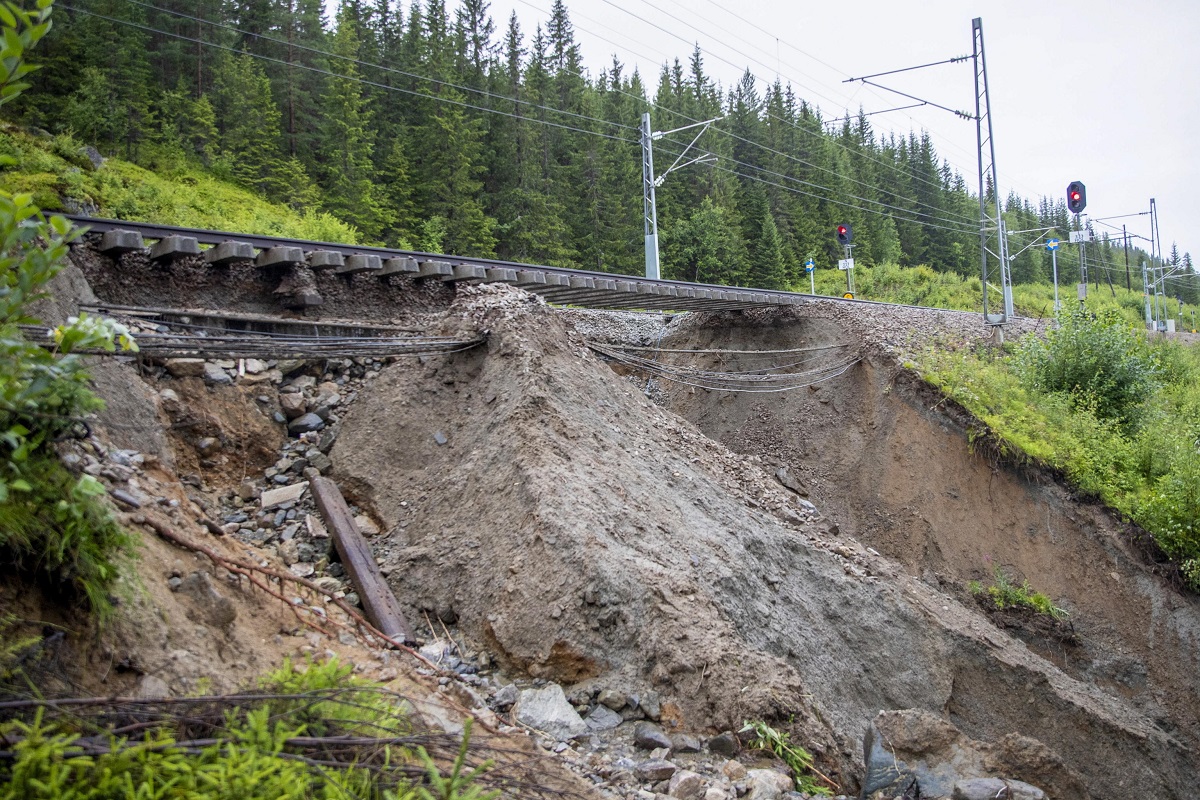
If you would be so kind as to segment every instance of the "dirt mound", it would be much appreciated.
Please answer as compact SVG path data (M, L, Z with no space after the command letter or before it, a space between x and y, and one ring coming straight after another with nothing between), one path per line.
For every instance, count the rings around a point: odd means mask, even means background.
M1185 748L1124 699L1069 676L990 624L977 610L906 574L902 565L844 538L771 475L785 460L817 498L833 498L836 475L820 469L818 449L835 444L847 466L875 458L860 483L886 478L892 461L910 471L954 465L904 462L905 452L880 451L881 428L915 431L919 415L900 418L868 401L894 382L890 366L869 360L827 387L748 401L702 390L680 392L677 404L710 435L649 402L639 387L617 376L548 310L523 295L500 287L466 291L456 313L491 332L487 348L420 363L389 366L346 416L332 455L337 473L387 525L375 548L400 598L420 613L452 620L514 672L588 686L610 686L662 695L665 717L693 730L732 728L748 717L789 718L830 768L851 775L863 729L881 708L922 708L946 714L970 736L988 740L1019 732L1051 743L1097 798L1126 797L1133 785L1148 797L1186 797L1195 766ZM733 332L724 318L678 334L744 349L793 348L847 337L845 326L798 316L760 320ZM948 426L925 453L962 451L959 481L972 477L962 438ZM913 497L908 514L916 522L941 500L929 494ZM826 515L838 520L846 506L831 502ZM742 456L712 440L726 439Z

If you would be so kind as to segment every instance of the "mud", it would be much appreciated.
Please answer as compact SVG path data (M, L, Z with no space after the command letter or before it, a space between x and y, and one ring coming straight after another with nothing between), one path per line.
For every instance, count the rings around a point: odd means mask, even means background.
M1125 797L1133 784L1154 797L1185 797L1193 774L1195 654L1187 637L1198 616L1195 601L1166 591L1126 554L1098 517L1060 497L1047 534L1041 533L1045 503L1029 503L1025 491L1046 490L997 470L969 452L961 430L918 402L893 360L877 352L835 382L764 400L689 389L670 393L672 407L698 423L699 429L652 404L634 384L616 375L546 309L497 292L472 301L474 318L491 332L488 349L424 364L390 366L345 419L333 456L338 476L374 507L388 529L376 550L414 614L446 614L512 671L578 685L633 685L661 693L685 728L715 731L754 716L788 720L823 754L826 767L851 780L861 731L880 708L921 708L941 713L973 737L992 741L1014 732L1052 742L1067 764L1084 776L1093 797ZM1080 668L1070 674L991 624L970 602L954 569L981 570L986 556L1022 571L1092 622L1080 634L1155 672L1144 692L1120 693ZM843 325L800 315L737 324L731 319L683 325L663 338L674 347L794 348L858 335ZM797 473L824 514L817 519L771 475L780 464ZM1135 634L1135 622L1155 600L1161 610L1150 634ZM861 532L867 542L896 551L892 558L874 555L845 534ZM1163 652L1134 649L1154 635ZM1104 597L1105 612L1084 611Z

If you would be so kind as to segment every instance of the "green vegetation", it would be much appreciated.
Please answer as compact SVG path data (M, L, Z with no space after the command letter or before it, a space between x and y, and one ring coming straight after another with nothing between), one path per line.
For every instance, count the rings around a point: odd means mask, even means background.
M0 800L142 800L180 798L191 800L291 800L357 798L364 800L492 800L500 791L486 790L476 782L491 768L490 760L466 769L470 730L469 724L449 773L444 775L411 730L404 699L351 676L351 668L331 660L323 664L310 663L301 675L288 664L262 681L257 695L242 695L234 702L215 697L208 705L189 703L163 712L147 706L125 720L119 708L97 710L105 719L88 717L86 709L70 717L54 706L40 706L30 720L16 720L0 726L0 735L11 743L12 757L0 760ZM111 730L136 719L137 738L124 738Z
M199 164L176 162L157 173L113 157L97 169L82 153L82 145L67 133L47 138L24 133L10 125L0 128L0 153L11 160L0 171L0 192L31 194L33 204L47 210L90 209L98 216L219 230L313 240L355 243L360 239L355 229L330 214L315 210L298 211L287 205L268 202L262 196L223 180Z
M814 773L824 779L815 769L812 755L801 747L790 742L790 734L777 730L763 721L753 720L745 723L741 733L754 732L754 737L748 746L752 749L765 750L782 760L791 770L797 791L811 795L826 796L832 795L831 790L826 786L821 785Z
M930 350L920 358L920 369L928 380L975 415L987 428L975 435L976 445L985 445L997 456L1012 462L1029 461L1062 473L1084 497L1098 499L1151 534L1194 591L1200 589L1200 421L1200 355L1194 347L1144 338L1143 334L1111 313L1086 314L1074 312L1062 317L1062 325L1042 342L1031 339L1007 350Z
M1033 590L1027 580L1018 585L998 566L993 571L993 583L985 588L980 581L970 581L968 588L973 596L986 596L988 600L995 608L1000 610L1025 608L1050 617L1056 620L1065 620L1070 616L1065 610L1055 605L1049 596Z
M85 599L103 622L114 610L108 592L116 580L118 563L129 556L132 539L118 528L97 498L105 489L90 475L74 476L61 464L52 446L56 439L70 435L80 415L97 408L100 402L87 387L83 361L77 350L137 349L122 327L83 315L51 330L50 348L28 340L21 326L38 322L27 314L31 304L44 296L45 287L61 269L69 242L77 235L62 217L45 218L28 193L13 195L0 191L0 557ZM36 10L24 10L11 3L0 4L0 26L4 34L0 57L0 104L13 100L25 85L20 80L31 71L23 56L49 30L50 0L38 0ZM0 154L0 167L13 159Z
M262 232L263 216L233 211L241 204L212 178L229 181L314 226L351 225L355 233L315 236L633 274L643 272L641 153L638 127L644 112L664 131L719 117L697 145L718 158L674 172L657 190L663 276L775 289L807 285L802 265L811 254L823 270L841 254L833 233L839 222L853 226L858 266L926 266L936 274L973 275L979 251L978 200L924 132L878 134L863 113L834 125L798 88L746 74L726 87L709 75L699 48L646 77L619 64L585 65L565 0L552 0L545 25L527 32L515 16L496 24L485 0L343 3L329 16L322 2L228 3L200 0L185 10L138 2L85 4L58 18L30 87L7 112L10 121L55 137L69 168L31 169L16 182L50 209L69 198L124 218ZM1064 239L1072 224L1063 199L1004 197L1004 221L1012 231L1054 227ZM1050 257L1042 248L1017 246L1010 268L1019 284L1046 284L1050 278ZM185 186L178 191L152 184L150 177L116 161L94 171L65 136ZM1125 255L1100 232L1090 255L1101 268L1117 273ZM654 151L660 171L682 154L690 133L659 138ZM909 292L906 300L958 304L951 286ZM1170 261L1191 276L1190 256L1174 250ZM1177 287L1184 302L1196 302L1196 287L1188 280ZM1065 250L1058 265L1064 276L1079 266ZM1129 254L1135 267L1149 256L1136 248Z

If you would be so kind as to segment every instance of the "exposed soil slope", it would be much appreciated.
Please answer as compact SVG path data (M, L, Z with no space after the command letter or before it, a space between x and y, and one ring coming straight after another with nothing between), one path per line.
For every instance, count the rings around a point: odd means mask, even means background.
M636 685L661 694L681 726L696 729L731 727L752 716L796 717L797 725L847 777L863 730L879 709L916 707L945 713L979 739L1024 733L1052 744L1094 798L1125 797L1134 785L1148 797L1187 797L1196 766L1190 751L1126 698L1070 676L948 594L833 532L772 478L773 467L757 455L739 455L712 440L727 437L742 453L788 447L787 462L808 474L817 496L836 497L835 476L818 470L815 450L836 440L849 469L866 461L880 483L913 487L926 461L891 452L887 432L903 426L916 438L921 415L870 403L890 382L890 365L869 359L842 379L829 402L805 390L761 403L700 392L674 401L712 432L712 438L654 404L590 353L553 313L518 292L488 286L470 291L448 319L490 330L489 347L423 364L389 366L345 418L332 455L338 475L386 522L387 533L375 542L399 596L415 610L455 619L466 633L487 644L509 669L568 683ZM731 330L728 320L684 324L677 341L741 349L795 346L848 334L837 321L806 321L799 315ZM965 441L949 433L925 445L961 483L993 474L966 454ZM942 498L913 489L909 516L931 516ZM1181 600L1186 619L1195 619L1195 606ZM834 505L829 514L837 520L848 505ZM982 505L963 503L972 520Z
M1164 728L1196 742L1200 736L1200 599L1165 586L1130 545L1126 529L1100 508L1079 502L1050 476L999 468L969 449L967 429L973 422L890 358L881 355L818 388L763 400L741 395L670 391L671 407L738 452L759 455L805 478L815 502L841 524L846 533L898 560L908 573L965 600L968 580L990 581L995 566L1047 593L1071 613L1075 645L1033 634L1023 637L1031 647L1071 675L1130 701ZM663 342L671 348L709 348L734 339L745 349L769 346L783 339L824 341L829 337L873 338L845 319L814 319L811 310L802 315L774 315L762 318L729 317L717 325L695 325ZM953 720L969 731L971 719Z

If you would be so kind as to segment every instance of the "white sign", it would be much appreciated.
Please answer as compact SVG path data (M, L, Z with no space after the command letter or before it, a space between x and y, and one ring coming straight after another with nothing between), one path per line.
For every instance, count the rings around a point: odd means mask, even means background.
M848 270L854 268L854 261L853 257L848 259L843 259L838 261L838 268L841 270Z
M1084 243L1090 240L1089 232L1085 230L1075 231L1070 232L1070 243Z

